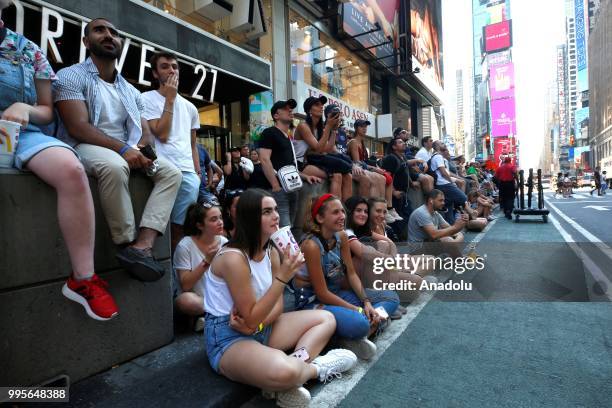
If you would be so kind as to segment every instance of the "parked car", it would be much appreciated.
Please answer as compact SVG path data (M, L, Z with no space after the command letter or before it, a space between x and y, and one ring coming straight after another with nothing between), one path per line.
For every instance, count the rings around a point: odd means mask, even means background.
M593 182L594 185L594 182L593 175L589 174L585 174L585 175L578 177L578 183L579 187L590 187Z

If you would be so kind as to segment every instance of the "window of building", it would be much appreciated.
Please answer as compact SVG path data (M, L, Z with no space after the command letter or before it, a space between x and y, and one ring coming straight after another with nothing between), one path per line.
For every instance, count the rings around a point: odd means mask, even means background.
M290 25L291 75L292 81L302 81L307 84L340 99L357 108L369 111L369 67L343 45L320 31L308 21L290 9L289 17Z
M224 17L217 21L213 21L201 14L196 10L194 1L168 0L141 0L167 13L244 49L271 62L273 57L272 46L271 23L271 4L272 0L262 0L263 16L267 30L266 33L256 38L251 38L249 32L238 32L230 29L230 17Z

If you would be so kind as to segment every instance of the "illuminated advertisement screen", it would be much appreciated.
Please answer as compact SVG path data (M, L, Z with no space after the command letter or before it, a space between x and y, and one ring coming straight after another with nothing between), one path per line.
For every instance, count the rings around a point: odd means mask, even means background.
M495 166L498 167L502 164L505 158L510 157L512 161L512 164L516 164L516 153L513 141L514 140L506 137L499 137L494 139L494 158Z
M395 65L397 60L394 54L398 46L399 34L399 22L400 0L378 0L374 1L358 0L351 0L340 5L341 25L342 32L346 35L353 37L365 48L384 63L389 66Z
M442 19L442 13L441 0L410 0L410 16L412 69L418 68L419 72L416 76L431 90L435 93L441 93L444 86L442 52L443 54Z
M491 122L491 137L499 137L511 135L516 135L515 124L515 102L514 98L506 98L508 99L490 100Z
M491 100L514 97L514 68L513 63L507 63L509 64L495 65L490 67L489 80L490 94Z
M512 37L511 20L507 20L499 23L488 25L483 28L483 32L485 51L488 53L506 49L512 47Z

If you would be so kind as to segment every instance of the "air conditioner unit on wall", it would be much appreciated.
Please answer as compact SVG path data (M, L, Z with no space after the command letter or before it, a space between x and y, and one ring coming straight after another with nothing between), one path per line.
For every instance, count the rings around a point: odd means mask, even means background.
M226 31L230 31L236 33L244 33L249 40L255 39L265 34L267 30L261 0L232 0L233 6L233 11L230 17L225 19L221 23L221 28Z
M194 11L206 18L215 21L222 19L224 17L231 15L233 11L233 5L229 1L225 0L195 0L194 5Z

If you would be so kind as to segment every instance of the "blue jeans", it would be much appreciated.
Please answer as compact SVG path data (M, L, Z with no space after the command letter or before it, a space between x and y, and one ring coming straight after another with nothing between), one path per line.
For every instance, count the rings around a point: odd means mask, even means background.
M170 217L172 224L184 225L185 220L188 207L197 201L198 195L198 190L200 183L200 178L196 173L190 172L182 171L182 179Z
M457 206L463 207L467 200L467 196L454 184L450 183L443 185L436 185L435 188L443 192L445 197L445 205L447 209L443 216L447 223L451 225L454 224L455 220L454 214L456 205Z
M370 330L370 324L365 314L340 306L324 305L322 309L328 311L333 314L336 320L336 328L335 335L341 338L354 339L360 339L366 337ZM371 289L365 289L366 294L369 298L374 308L382 306L387 312L390 315L395 312L399 304L399 298L396 292L392 291L379 291ZM340 290L333 293L354 306L363 307L363 303L352 290ZM305 288L300 291L296 291L296 295L299 293L308 297L310 292L314 293L311 288ZM315 302L305 306L304 309L315 309L319 304L315 299Z
M289 226L293 226L297 212L298 192L296 191L288 193L282 190L277 192L274 192L270 190L270 192L276 202L279 215L280 218L279 223L279 227Z

